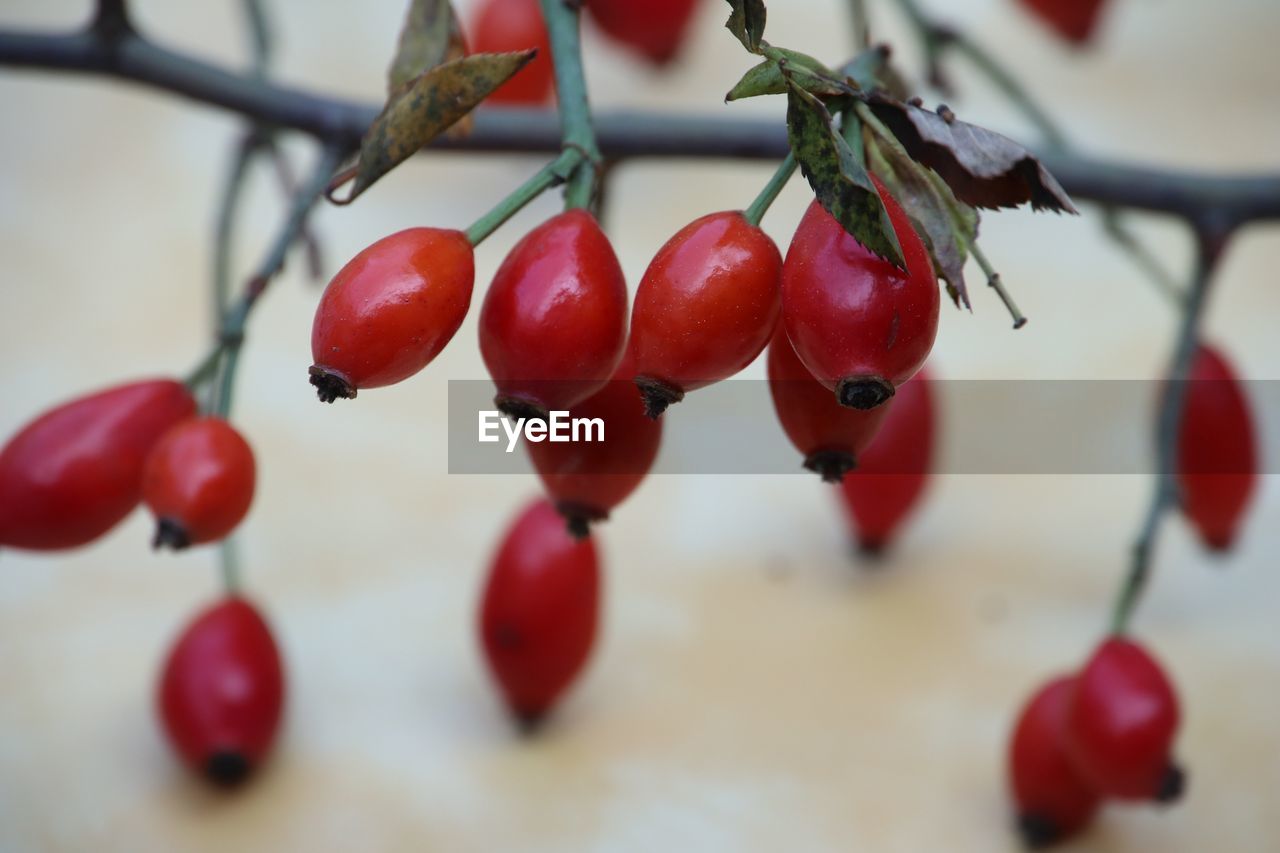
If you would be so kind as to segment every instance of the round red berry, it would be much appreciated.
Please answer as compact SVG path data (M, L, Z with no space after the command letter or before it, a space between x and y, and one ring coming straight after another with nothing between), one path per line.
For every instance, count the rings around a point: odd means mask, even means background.
M653 418L690 391L724 379L743 369L763 351L777 324L780 311L781 256L771 238L736 211L711 214L694 221L676 234L655 255L637 288L631 323L630 347L636 358L636 382L644 395L648 410Z
M222 418L208 417L183 422L170 429L154 447L147 459L143 479L143 499L158 522L153 546L180 549L225 538L243 519L252 504L256 475L255 459L247 441Z
M360 252L332 279L319 302L313 324L311 381L322 401L355 397L358 390L392 385L418 373L441 352L459 328L468 310L474 281L473 249L463 233L455 230L413 227L381 239Z
M865 249L816 201L809 206L797 229L783 265L782 306L784 326L798 356L814 376L837 395L840 404L856 408L872 408L884 402L923 365L933 345L938 325L940 296L929 253L901 207L873 175L906 264L905 271Z
M548 501L540 499L524 510L507 533L490 567L479 615L480 640L488 665L514 717L527 728L539 722L581 671L590 656L597 628L601 582L593 538L577 539L570 536L561 517Z
M243 781L265 758L275 738L282 713L285 693L283 669L276 643L266 622L252 604L240 597L229 597L200 613L182 632L164 664L158 688L158 713L166 735L184 762L215 784L230 787Z
M196 413L195 401L185 386L173 380L152 380L127 384L70 401L45 413L18 432L0 452L0 545L33 550L53 550L82 546L104 534L129 514L141 499L144 459L165 430Z

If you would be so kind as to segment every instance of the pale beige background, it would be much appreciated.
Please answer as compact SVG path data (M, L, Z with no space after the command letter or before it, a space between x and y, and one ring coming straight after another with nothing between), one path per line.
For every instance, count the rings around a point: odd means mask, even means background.
M805 477L662 477L647 483L600 537L608 562L607 629L592 668L541 739L522 743L505 723L474 649L471 611L494 537L537 485L530 477L451 477L445 473L445 379L482 377L472 315L447 352L421 377L346 405L318 406L305 379L314 291L294 263L253 317L236 415L261 458L260 493L242 538L250 590L269 610L290 666L289 718L274 762L252 786L231 798L209 793L176 767L151 718L156 665L175 630L216 591L213 552L152 556L142 512L96 547L54 558L0 553L0 847L7 850L348 849L710 849L1000 850L1010 846L1002 776L1003 746L1013 710L1037 681L1081 658L1096 638L1150 485L1142 478L944 478L885 573L864 573L851 563L830 493ZM67 395L137 375L187 369L203 350L210 218L236 120L158 94L93 79L0 72L0 388L0 435ZM1280 665L1277 486L1266 482L1238 554L1220 566L1204 559L1180 523L1169 525L1137 630L1167 662L1186 702L1179 750L1191 772L1190 798L1174 810L1109 809L1077 850L1276 850L1280 833ZM1004 50L1092 152L1219 169L1280 167L1275 52L1280 10L1271 0L1207 3L1119 0L1095 54L1069 57L1004 0L935 3ZM974 315L946 312L935 363L947 377L1150 377L1165 360L1172 314L1100 237L1092 210L1078 220L1016 212L987 218L983 239L1032 321L1015 335L996 301L979 289ZM331 270L370 241L409 224L465 225L538 165L532 158L418 158L350 208L319 213ZM281 78L352 96L377 97L402 3L275 2ZM709 209L744 206L770 172L766 164L638 164L617 174L609 224L631 283L670 231ZM711 114L780 113L777 101L721 106L720 96L749 62L719 25L723 4L707 2L686 65L659 77L588 39L593 94L601 105L671 106ZM1231 251L1207 323L1251 378L1279 378L1280 238L1275 230L1247 233ZM140 24L168 42L230 64L244 61L235 3L137 3ZM840 0L772 2L771 39L834 59L849 52ZM280 216L272 180L260 173L245 214L241 270L253 263ZM2 24L76 24L88 4L5 1ZM970 75L960 73L962 114L1014 132L1025 128ZM481 284L516 237L556 207L547 197L478 252ZM796 181L765 222L783 244L806 199ZM1187 256L1175 227L1144 224L1171 263ZM878 31L914 56L899 26Z

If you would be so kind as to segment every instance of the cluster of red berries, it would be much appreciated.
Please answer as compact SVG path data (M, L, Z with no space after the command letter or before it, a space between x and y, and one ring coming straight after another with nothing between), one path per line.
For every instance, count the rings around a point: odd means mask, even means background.
M1083 831L1104 800L1170 803L1178 799L1186 786L1185 774L1171 756L1180 718L1177 695L1161 667L1140 644L1121 636L1111 636L1097 648L1079 673L1053 679L1036 691L1020 715L1013 732L1008 757L1009 781L1016 809L1018 830L1029 847L1044 847Z
M485 100L494 104L538 106L547 102L554 91L554 77L549 38L537 0L481 0L471 22L471 48L480 53L500 53L535 48L538 52L534 59ZM654 66L666 66L676 58L698 5L698 0L647 0L643 4L630 0L592 0L584 6L588 14L606 35Z

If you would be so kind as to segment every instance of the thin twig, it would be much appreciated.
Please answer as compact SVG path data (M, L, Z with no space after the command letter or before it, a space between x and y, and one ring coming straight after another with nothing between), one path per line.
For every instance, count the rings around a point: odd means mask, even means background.
M131 32L116 49L108 50L92 31L58 35L0 32L0 66L96 73L134 81L220 107L274 126L302 131L325 142L354 147L381 107L338 99L254 79L156 45ZM1192 221L1208 208L1236 223L1280 219L1280 173L1223 175L1170 171L1096 160L1071 152L1046 150L1039 157L1073 197L1119 207L1164 213ZM602 155L614 161L643 157L726 158L781 160L789 151L785 128L778 121L710 118L656 113L596 113L593 119ZM561 148L560 128L554 112L491 108L476 112L474 132L464 137L443 136L432 145L433 149L491 152L557 153Z

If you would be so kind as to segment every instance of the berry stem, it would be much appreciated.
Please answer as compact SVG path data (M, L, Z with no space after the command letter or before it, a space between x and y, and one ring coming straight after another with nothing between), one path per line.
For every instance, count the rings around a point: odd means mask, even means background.
M974 240L968 242L968 248L972 256L987 277L987 282L990 287L995 290L1011 316L1014 330L1020 329L1027 324L1027 318L1023 314L1004 285L1000 276Z
M867 48L870 43L870 29L865 0L849 0L848 4L852 25L853 42L856 48L860 50Z
M752 226L759 226L764 215L794 174L798 166L794 153L788 153L766 185L744 213L744 217Z
M220 541L218 550L220 574L225 595L230 596L236 595L241 587L240 583L241 573L238 541L232 535Z
M1183 308L1179 330L1157 421L1157 468L1153 494L1133 549L1131 565L1121 584L1112 612L1111 631L1120 635L1126 631L1134 610L1149 581L1154 546L1160 523L1167 511L1175 506L1179 499L1176 477L1176 459L1180 426L1187 395L1187 379L1198 339L1198 329L1214 271L1230 237L1232 229L1229 225L1215 222L1200 222L1197 227L1197 251L1196 266Z
M584 158L582 152L576 148L566 148L557 159L549 163L468 228L465 233L467 240L476 247L520 210L548 189L564 181L567 175L571 175Z
M569 177L565 197L566 209L589 208L593 201L597 169L601 157L592 123L581 59L580 30L580 3L576 0L540 0L552 50L563 147L577 149L583 157Z

